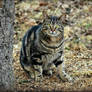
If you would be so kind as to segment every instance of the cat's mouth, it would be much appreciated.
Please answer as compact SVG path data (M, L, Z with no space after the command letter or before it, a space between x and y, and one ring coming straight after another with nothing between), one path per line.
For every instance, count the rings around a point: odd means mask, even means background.
M57 36L46 35L42 35L44 36L40 39L41 44L45 46L45 47L52 48L57 48L62 45L62 43L63 39L62 34L60 34Z

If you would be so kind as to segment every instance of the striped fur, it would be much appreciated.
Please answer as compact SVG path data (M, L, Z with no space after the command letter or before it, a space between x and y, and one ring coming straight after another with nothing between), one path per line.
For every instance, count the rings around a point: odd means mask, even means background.
M43 73L50 75L52 75L52 71L54 68L58 68L59 69L59 73L60 77L63 81L64 78L64 81L68 79L71 80L71 78L64 72L62 67L63 59L63 52L64 36L64 29L61 22L58 17L54 16L50 16L49 18L45 19L43 23L36 26L34 26L30 29L28 30L24 36L22 41L22 45L20 53L20 62L23 68L27 73L30 77L38 81L38 80L42 79ZM69 77L64 77L67 75Z

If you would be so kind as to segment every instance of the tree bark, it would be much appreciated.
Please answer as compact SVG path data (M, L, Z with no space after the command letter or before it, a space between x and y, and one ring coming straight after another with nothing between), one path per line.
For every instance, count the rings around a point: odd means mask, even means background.
M13 34L14 26L13 28L14 20L14 0L3 0L3 8L0 8L0 89L11 90L15 89L14 88L14 78L13 69L12 64L13 66L12 62L13 60L12 56L13 48Z

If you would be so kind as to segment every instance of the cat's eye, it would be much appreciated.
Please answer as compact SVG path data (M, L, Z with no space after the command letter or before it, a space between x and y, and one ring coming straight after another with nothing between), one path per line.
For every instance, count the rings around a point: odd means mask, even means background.
M56 28L59 28L61 26L57 25L56 24Z
M48 26L51 26L49 23Z

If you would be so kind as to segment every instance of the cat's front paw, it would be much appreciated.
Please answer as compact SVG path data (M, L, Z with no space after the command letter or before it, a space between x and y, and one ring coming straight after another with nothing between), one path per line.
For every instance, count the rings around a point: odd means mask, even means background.
M34 81L39 82L41 82L43 80L43 76L41 75L36 75L34 79Z
M44 70L43 73L45 75L51 76L52 74L52 70Z
M42 81L43 77L42 71L43 73L42 67L37 65L34 65L34 80L37 81Z

